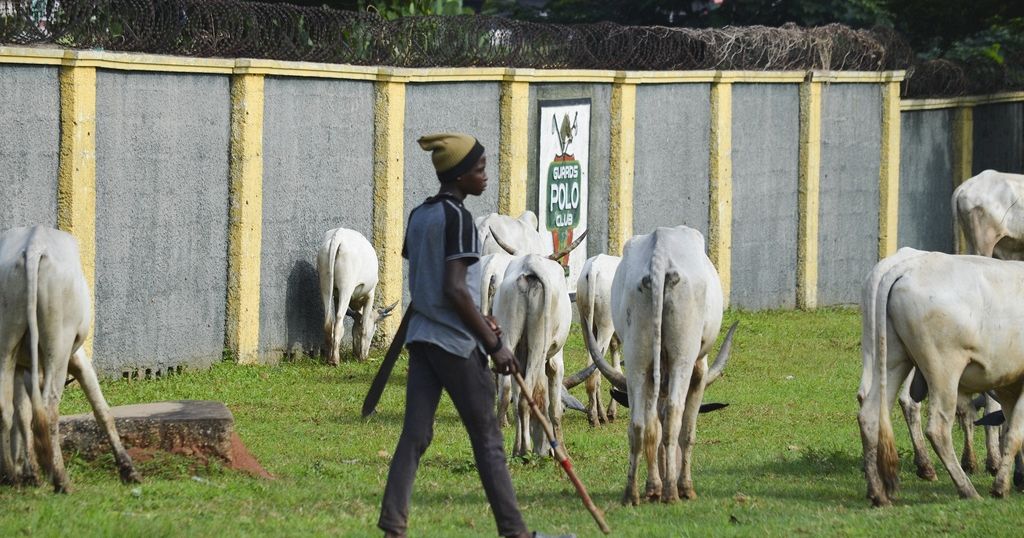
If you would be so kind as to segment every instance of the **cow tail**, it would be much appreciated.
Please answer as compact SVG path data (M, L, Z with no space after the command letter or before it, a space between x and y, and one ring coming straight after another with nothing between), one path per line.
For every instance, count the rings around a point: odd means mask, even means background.
M652 323L653 333L652 350L653 356L651 373L654 393L657 394L660 389L661 383L660 378L661 368L660 364L662 344L662 333L664 302L664 293L667 264L663 256L656 254L652 260L650 273L652 301Z
M338 247L338 239L339 231L335 230L331 237L329 245L329 267L328 271L329 281L327 301L325 307L332 337L334 336L333 329L336 321L336 309L334 303L335 275L334 276Z
M40 390L39 337L38 308L39 271L40 259L44 254L43 245L36 238L37 230L32 230L25 253L25 262L27 286L27 320L29 336L29 348L31 360L30 370L31 390L30 394L33 420L32 427L36 443L44 462L52 461L53 448L50 433L50 418L44 406Z
M887 396L887 304L892 287L903 274L902 264L897 264L883 275L878 286L874 303L875 366L875 381L878 389L873 393L878 407L879 417L877 463L880 476L888 496L892 497L898 486L899 457L896 449L890 415L889 400Z

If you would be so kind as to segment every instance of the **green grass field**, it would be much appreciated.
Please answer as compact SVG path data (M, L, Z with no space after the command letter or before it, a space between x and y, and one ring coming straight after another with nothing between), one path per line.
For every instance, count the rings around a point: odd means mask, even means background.
M909 442L902 419L894 418L902 464L902 486L894 508L872 509L864 494L855 394L860 380L859 316L855 310L825 310L816 312L727 313L726 321L741 320L727 374L706 393L705 401L729 402L729 408L699 417L694 479L699 499L670 505L647 503L635 508L620 505L629 450L624 420L592 430L583 414L569 411L564 422L565 437L577 471L617 536L743 536L838 535L920 536L936 534L1016 535L1023 494L1012 494L1008 500L961 501L934 455L940 479L930 484L914 477ZM375 525L390 454L400 431L406 363L400 362L375 416L366 422L359 418L359 407L380 358L368 363L345 362L335 369L307 360L270 367L244 367L224 362L206 371L141 382L109 381L102 386L111 405L178 399L220 399L234 412L237 430L252 452L277 480L260 480L215 466L194 468L188 460L170 456L139 465L145 481L138 487L120 485L110 456L91 463L72 457L69 466L73 493L55 496L48 488L0 488L0 536L38 535L223 536L377 536ZM495 528L475 471L468 439L447 397L439 409L433 445L423 459L415 489L410 525L411 536L492 536ZM573 532L581 536L601 535L559 467L550 459L511 462L512 476L528 526L548 532ZM581 367L586 353L577 329L567 345L567 372ZM61 411L66 414L88 410L77 384L68 390ZM986 493L993 479L985 473L972 477L979 492ZM979 429L976 445L983 459L983 438ZM511 445L511 429L505 429L507 447ZM582 386L573 392L583 400Z

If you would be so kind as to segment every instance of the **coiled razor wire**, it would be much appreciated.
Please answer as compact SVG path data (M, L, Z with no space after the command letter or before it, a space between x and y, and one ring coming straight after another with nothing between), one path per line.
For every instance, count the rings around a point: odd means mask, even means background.
M778 28L758 26L705 29L658 27L632 27L609 23L574 25L541 24L487 16L436 16L408 17L389 21L374 13L230 0L0 0L0 44L48 44L77 49L97 49L204 57L237 57L403 67L497 67L629 70L801 70L876 71L910 69L903 89L906 95L961 95L973 89L965 67L945 61L915 64L913 51L899 35L888 29L859 30L836 24L806 29L789 24ZM984 93L1000 89L987 80Z

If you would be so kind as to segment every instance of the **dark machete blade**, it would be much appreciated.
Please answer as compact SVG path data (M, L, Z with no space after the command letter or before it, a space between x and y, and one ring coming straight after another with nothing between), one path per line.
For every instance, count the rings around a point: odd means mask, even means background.
M413 309L409 306L404 314L397 331L373 380L362 405L362 417L365 418L374 413L377 405L391 373L404 346L405 337L407 332L409 320L412 316Z

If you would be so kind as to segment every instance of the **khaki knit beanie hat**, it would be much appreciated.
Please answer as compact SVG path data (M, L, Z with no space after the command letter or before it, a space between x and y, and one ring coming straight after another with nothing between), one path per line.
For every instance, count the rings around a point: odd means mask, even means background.
M432 152L431 158L439 179L442 182L452 181L470 170L476 163L484 152L483 146L472 136L460 133L437 133L423 136L417 140L422 149Z

